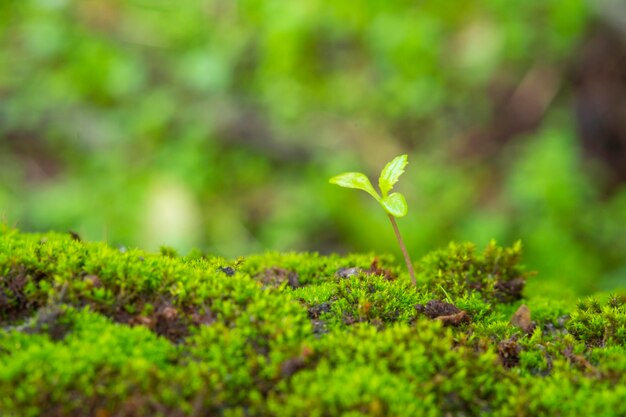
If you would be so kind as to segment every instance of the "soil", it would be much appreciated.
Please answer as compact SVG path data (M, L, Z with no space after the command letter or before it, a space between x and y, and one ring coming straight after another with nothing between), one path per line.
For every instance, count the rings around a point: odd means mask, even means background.
M445 325L457 326L472 321L465 311L461 310L453 304L437 300L431 300L424 304L416 304L415 309L419 312L425 314L428 318L439 320Z
M30 299L26 297L25 289L29 283L36 284L45 277L37 273L31 273L23 266L19 266L15 271L11 273L4 279L0 280L0 317L9 324L20 321L33 315L37 310L43 306L43 301Z
M518 343L516 337L512 336L512 337L499 343L497 349L499 358L502 364L506 368L512 368L518 365L520 360L519 356L522 350L521 346Z
M267 269L260 274L254 278L261 282L267 287L278 287L286 283L290 287L294 289L300 286L298 273L279 267L275 266Z
M522 292L525 284L525 280L521 277L506 281L497 281L494 287L496 291L496 297L501 301L506 302L510 302L518 300L522 298Z

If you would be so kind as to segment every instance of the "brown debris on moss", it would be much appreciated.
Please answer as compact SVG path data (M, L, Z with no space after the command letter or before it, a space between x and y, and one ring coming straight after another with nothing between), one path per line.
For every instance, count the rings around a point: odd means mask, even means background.
M528 334L532 333L536 327L536 323L531 320L531 313L529 308L523 303L516 311L511 318L510 323L514 326L519 328Z
M520 359L520 354L522 349L518 342L516 337L512 335L512 337L506 340L500 342L497 347L498 354L501 364L506 368L512 368L519 365Z
M495 283L494 288L495 292L495 296L500 300L504 302L510 302L515 301L521 299L523 290L525 283L525 279L521 277L517 277L507 281L499 281Z
M424 304L419 304L415 305L415 308L418 312L422 313L431 319L435 319L441 321L444 325L457 326L463 323L469 322L470 318L465 311L461 310L453 304L437 300L431 300Z
M269 287L278 287L286 283L290 287L293 289L297 288L300 286L298 274L296 272L275 266L275 267L268 268L256 277L263 285Z

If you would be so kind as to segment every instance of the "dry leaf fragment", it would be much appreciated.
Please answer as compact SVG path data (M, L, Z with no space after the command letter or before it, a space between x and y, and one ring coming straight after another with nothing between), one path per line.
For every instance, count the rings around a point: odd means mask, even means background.
M531 319L531 313L528 307L523 303L516 311L513 315L510 320L511 324L521 329L526 333L531 333L535 327L535 323Z

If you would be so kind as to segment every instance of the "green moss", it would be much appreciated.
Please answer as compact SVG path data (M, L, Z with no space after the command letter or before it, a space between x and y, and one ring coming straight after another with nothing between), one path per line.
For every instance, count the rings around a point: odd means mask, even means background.
M579 302L576 310L572 313L567 325L568 331L578 339L583 341L592 346L619 345L626 345L626 305L625 300L615 295L610 297L603 306L596 298L588 298Z
M519 263L521 256L522 249L520 241L510 248L504 248L497 246L493 240L481 254L477 254L475 245L468 243L459 244L451 243L447 248L435 251L425 257L420 263L418 270L418 275L422 283L434 292L441 291L444 287L446 296L455 298L474 292L479 292L487 302L508 302L520 299L525 279L529 275Z
M243 260L230 261L196 251L184 257L163 248L160 254L113 248L104 244L80 242L65 234L24 234L0 225L0 414L6 416L137 415L309 416L522 415L625 415L622 397L626 380L625 308L623 300L614 296L603 304L594 299L583 300L572 312L565 303L535 297L521 301L524 280L529 276L519 264L522 247L502 248L492 243L479 254L471 244L453 244L429 255L416 264L420 284L413 288L403 268L391 258L369 254L345 256L298 253L255 255ZM532 313L526 328L511 324L511 317L524 302ZM448 311L442 318L432 312L438 308Z

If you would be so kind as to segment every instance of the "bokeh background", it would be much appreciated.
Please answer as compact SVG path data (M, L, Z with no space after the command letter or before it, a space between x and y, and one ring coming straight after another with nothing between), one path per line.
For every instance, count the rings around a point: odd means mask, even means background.
M374 178L389 158L408 152L410 165L397 187L408 197L409 215L398 222L414 260L451 240L473 240L482 249L492 237L504 245L522 239L528 268L539 271L527 291L565 298L626 287L626 4L621 0L467 0L357 1L285 0L24 0L0 2L0 219L25 231L72 230L86 239L155 250L165 244L184 253L193 247L229 258L267 250L360 251L391 252L401 259L388 218L367 194L331 186L327 178L344 171L362 171Z

